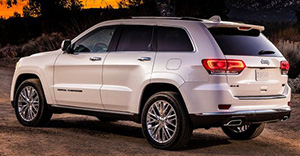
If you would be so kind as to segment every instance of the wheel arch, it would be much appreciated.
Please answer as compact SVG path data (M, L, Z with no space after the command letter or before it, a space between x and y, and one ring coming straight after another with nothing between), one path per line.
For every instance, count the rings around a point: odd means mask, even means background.
M140 122L142 111L145 105L145 104L150 97L154 94L158 92L167 91L172 91L178 93L180 96L181 101L182 99L182 105L185 109L186 112L188 112L187 109L184 99L178 87L177 88L174 84L168 83L151 83L146 86L145 86L141 95L141 97L139 105L139 111L138 115L139 122Z
M49 99L50 100L52 99L48 96L50 95L46 88L45 87L45 82L44 82L42 77L39 75L35 73L20 73L15 79L13 84L15 85L13 87L12 85L11 98L12 104L13 106L13 101L17 90L21 83L25 81L25 80L32 79L39 79L41 83L41 86L43 90L47 103L49 103Z

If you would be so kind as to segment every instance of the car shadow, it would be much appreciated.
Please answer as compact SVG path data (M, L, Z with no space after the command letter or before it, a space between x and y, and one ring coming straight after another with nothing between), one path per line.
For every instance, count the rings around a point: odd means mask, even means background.
M132 124L131 126L130 122L126 123L120 122L103 122L95 120L91 120L73 119L69 120L61 119L53 119L55 120L51 120L47 126L49 128L63 128L74 131L80 132L80 133L93 135L96 133L105 133L131 137L138 138L144 138L142 131L141 126L137 124ZM189 150L206 148L216 146L227 144L228 144L232 143L228 140L229 138L228 137L216 134L211 134L196 132L194 130L194 132L188 145L178 150L182 151Z
M184 150L189 150L200 149L217 146L222 145L231 144L228 137L222 135L214 134L203 133L197 132L193 132L193 136L192 136L188 145L184 147L183 151Z
M95 120L62 120L54 119L56 120L52 120L48 123L47 127L58 128L64 128L73 130L78 131L78 130L82 133L90 133L95 134L95 132L100 133L109 133L118 135L127 136L138 138L143 138L143 135L140 127L133 126L122 124L118 122L103 122Z

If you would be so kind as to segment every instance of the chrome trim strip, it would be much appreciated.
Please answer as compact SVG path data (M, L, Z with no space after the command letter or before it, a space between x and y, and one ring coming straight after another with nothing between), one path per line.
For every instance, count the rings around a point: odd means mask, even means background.
M206 113L194 114L197 116L207 116L224 115L251 115L264 114L273 113L277 113L290 112L291 110L291 108L279 108L281 109L277 109L263 110L255 110L243 111L227 112L216 112Z
M275 95L271 96L234 96L240 100L264 100L279 99L286 98L286 96L284 95Z
M77 107L72 106L58 105L51 105L51 107L58 108L72 109L79 110L94 112L105 113L117 114L124 115L133 115L135 114L127 112L113 111L106 110L94 109L89 108Z

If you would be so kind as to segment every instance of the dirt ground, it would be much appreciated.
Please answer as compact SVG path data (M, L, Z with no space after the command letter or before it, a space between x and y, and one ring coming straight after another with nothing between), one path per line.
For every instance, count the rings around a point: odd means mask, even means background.
M152 148L143 137L140 125L132 122L118 122L106 123L98 121L96 118L87 116L80 115L64 114L54 115L52 119L47 127L37 128L24 127L20 125L15 117L14 112L9 102L9 94L12 75L13 75L14 61L10 61L0 60L0 156L23 155L23 156L30 155L173 155L250 155L254 156L263 155L290 155L300 155L300 95L293 95L291 104L293 109L291 118L287 121L268 124L261 136L252 140L244 141L238 141L232 140L223 134L220 128L213 128L209 130L200 129L194 130L190 143L185 148L178 151L165 151Z

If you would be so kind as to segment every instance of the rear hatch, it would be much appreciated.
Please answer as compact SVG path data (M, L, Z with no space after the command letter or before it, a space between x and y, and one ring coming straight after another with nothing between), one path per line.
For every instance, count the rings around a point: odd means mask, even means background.
M227 80L230 87L233 95L238 97L241 96L273 96L281 95L284 91L287 81L287 77L286 73L282 73L282 61L286 63L284 58L277 48L263 35L261 34L260 30L248 28L244 29L236 28L226 28L209 28L209 30L213 36L227 59L241 60L245 63L246 67L241 73L237 74L227 74Z

